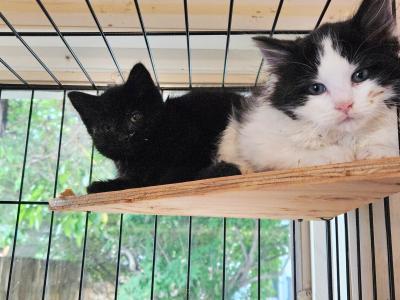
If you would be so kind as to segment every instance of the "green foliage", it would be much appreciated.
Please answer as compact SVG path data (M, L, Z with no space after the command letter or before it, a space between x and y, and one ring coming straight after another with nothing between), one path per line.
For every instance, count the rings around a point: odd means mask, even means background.
M37 201L46 201L53 197L56 177L56 170L61 118L62 101L58 99L34 99L22 196L22 200ZM19 200L20 187L30 99L13 99L8 101L9 105L6 132L0 139L0 251L9 255L13 237L17 205L1 205L1 200ZM119 299L145 299L150 297L153 248L154 216L125 215L123 221L119 283ZM188 263L188 217L159 217L158 222L154 289L156 299L182 299L186 297L186 283ZM193 218L190 282L190 294L193 299L216 299L222 296L223 221L216 218ZM253 220L227 220L226 261L226 298L231 299L255 299L257 295L257 222ZM89 213L88 233L85 269L85 284L87 288L102 284L114 285L115 280L120 222L120 216L101 213ZM92 145L84 127L71 105L66 102L56 193L70 187L77 193L84 193L89 180ZM262 295L278 296L277 280L284 272L287 262L289 240L288 223L264 219L261 223L261 259ZM54 218L51 253L51 261L65 261L79 265L81 260L86 217L85 213L55 213ZM50 219L50 214L45 205L21 205L20 228L17 241L18 255L42 259L46 258ZM112 178L114 173L113 164L94 151L93 180Z

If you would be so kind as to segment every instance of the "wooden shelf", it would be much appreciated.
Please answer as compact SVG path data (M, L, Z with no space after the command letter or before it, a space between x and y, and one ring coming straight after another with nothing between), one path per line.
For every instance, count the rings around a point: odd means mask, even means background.
M400 158L387 158L378 160L360 161L347 163L297 169L267 172L166 185L79 196L68 197L64 199L53 199L49 205L50 209L56 211L92 211L116 213L151 214L181 216L202 216L254 218L295 219L313 220L323 218L331 218L373 202L400 191Z

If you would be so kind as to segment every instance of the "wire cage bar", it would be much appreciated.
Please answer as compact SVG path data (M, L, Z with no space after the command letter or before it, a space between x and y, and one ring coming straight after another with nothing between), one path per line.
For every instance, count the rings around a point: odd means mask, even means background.
M43 12L44 13L54 29L57 33L70 53L73 57L75 61L78 65L90 83L93 88L96 88L95 84L85 68L84 67L77 56L74 51L68 43L61 32L58 27L55 23L47 10L43 4L40 0L37 0L37 2Z
M285 0L280 0L278 6L274 19L273 24L271 30L269 34L270 37L274 37L273 36L276 31L276 26L278 22L279 17L281 12L284 1ZM264 63L264 59L262 59L259 67L255 81L255 86L257 86L259 79L260 74Z
M229 10L228 19L228 25L226 35L226 44L225 49L224 64L223 68L222 87L226 86L225 85L225 81L227 64L228 55L230 40L231 31L232 21L233 12L234 0L230 0Z
M191 59L190 40L189 20L188 13L188 9L187 0L183 0L184 6L185 25L186 37L187 56L188 62L188 72L189 88L192 88L192 74Z
M32 116L33 102L34 92L32 89L31 94L30 105L29 109L28 122L25 143L24 154L22 172L21 177L21 181L19 191L19 197L18 201L21 202L24 181L25 175L25 170L27 158L28 145L30 132L31 122ZM18 203L17 214L15 226L14 236L13 243L11 258L9 273L7 286L6 299L8 299L10 295L11 281L12 276L13 272L13 264L15 256L15 250L18 233L19 221L21 207L21 203Z
M58 146L57 153L56 168L55 172L54 187L53 196L56 197L57 195L57 188L59 168L60 162L60 158L62 142L62 138L64 122L65 110L66 96L66 92L64 89L63 95L62 106L60 126ZM50 255L52 238L53 230L54 216L54 212L51 213L51 214L49 234L48 244L46 257L44 277L43 283L42 298L43 299L45 299L48 270Z
M196 30L182 31L176 30L174 31L146 31L146 36L186 36L188 32L190 36L213 36L226 35L226 30L204 30L200 31ZM237 30L231 30L231 36L250 35L269 35L272 33L279 35L304 35L310 33L310 30ZM63 31L62 34L65 37L102 37L101 33L93 31L82 31L78 32L72 31ZM103 34L107 37L121 36L123 37L140 36L144 34L140 31L103 31ZM18 34L23 37L55 37L59 35L55 32L39 31L23 31ZM7 37L14 36L14 34L10 32L0 32L0 37Z
M62 86L61 82L55 76L46 65L39 57L35 52L26 42L20 35L13 26L0 11L0 17L2 20L13 33L17 39L21 40L20 41L31 54L39 63L46 71L59 86ZM14 75L17 72L13 72Z
M14 76L25 85L29 85L28 82L23 79L15 70L0 57L0 61Z
M22 205L47 205L48 201L28 201L22 199L32 118L33 102L36 91L49 90L61 90L63 94L54 183L53 196L57 195L57 187L60 164L60 157L63 135L66 94L68 90L94 90L98 92L108 87L97 85L65 37L101 37L111 57L120 77L124 80L123 73L107 37L116 36L143 36L156 83L162 91L182 91L192 89L192 60L190 41L190 36L203 36L222 35L226 36L221 87L239 91L247 91L251 86L226 86L225 82L229 61L230 37L234 35L243 35L266 34L270 36L277 34L307 34L310 30L276 30L285 0L279 1L271 30L232 30L234 0L229 1L227 30L203 31L191 31L189 27L189 16L187 0L183 0L185 27L185 31L146 31L138 0L134 2L141 29L137 32L110 32L104 31L90 1L85 1L98 30L94 32L64 32L60 30L41 0L36 0L39 7L56 32L18 32L5 16L0 12L0 18L12 32L0 32L0 37L16 37L53 80L55 84L29 84L5 59L0 57L0 63L19 80L22 84L8 84L0 83L0 97L2 90L30 90L31 92L18 201L10 200L1 201L0 205L16 205L17 209L11 252L11 258L7 281L6 300L10 299L16 248ZM329 299L340 299L344 292L348 299L352 299L350 261L349 214L344 214L343 219L344 256L340 255L340 241L339 218L324 221L326 241L326 281L328 285L327 295ZM147 36L185 36L188 68L188 87L164 87L159 83L156 65ZM59 37L87 79L89 85L63 85L50 69L26 41L22 37ZM384 199L384 210L388 272L388 284L390 300L396 300L396 292L390 200ZM301 261L301 256L296 239L296 226L299 222L294 220L291 224L292 280L292 299L296 299L302 287L298 284L300 271L298 265ZM375 248L374 205L368 206L373 300L378 298L376 250ZM84 299L84 277L90 212L85 213L82 255L80 266L78 299ZM222 300L226 298L227 264L227 218L222 218L222 256L221 293ZM193 219L189 216L188 221L187 266L185 279L186 285L186 299L191 298L190 288L191 268L193 257ZM360 300L363 296L361 259L362 251L360 240L360 210L355 210L356 234L357 282ZM158 253L157 240L159 226L159 217L154 215L150 300L155 298L155 289L156 263ZM55 215L52 211L50 219L42 292L42 299L46 299L46 287L48 283L49 269ZM262 224L260 219L257 219L257 299L263 299L262 288L261 242ZM116 266L114 299L118 299L118 290L120 274L122 238L124 230L124 214L119 216L119 225ZM327 0L317 20L315 28L320 25L331 4L331 0ZM89 183L92 179L93 171L94 148L92 144L90 160ZM259 79L263 64L261 60L255 80L254 85L259 85ZM343 263L345 267L345 273L339 271ZM336 290L332 283L336 281ZM342 285L343 279L347 286Z
M99 32L101 35L103 39L109 53L122 80L123 81L125 81L124 77L121 70L116 58L110 45L107 38L104 34L102 27L97 17L91 4L90 0L85 0L89 10L95 22Z
M135 5L137 13L138 19L139 17L140 25L142 30L142 34L144 38L148 54L152 68L157 86L159 86L160 87L157 74L153 57L152 53L147 36L147 33L144 24L143 19L138 1L139 0L134 0Z

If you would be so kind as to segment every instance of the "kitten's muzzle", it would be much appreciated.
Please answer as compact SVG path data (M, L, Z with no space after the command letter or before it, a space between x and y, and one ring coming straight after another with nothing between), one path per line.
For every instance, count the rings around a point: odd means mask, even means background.
M132 131L134 132L131 132L119 135L118 137L118 141L123 142L128 142L136 133L136 131Z
M347 115L353 107L353 103L354 104L352 101L349 101L345 102L339 103L335 105L335 109L344 113Z

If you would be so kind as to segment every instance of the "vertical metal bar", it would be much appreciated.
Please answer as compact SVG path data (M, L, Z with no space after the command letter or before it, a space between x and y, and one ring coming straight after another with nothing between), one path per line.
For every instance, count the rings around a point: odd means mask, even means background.
M58 35L61 39L68 50L73 57L75 61L78 65L94 89L96 87L93 81L88 73L80 61L75 53L66 40L56 24L45 7L42 3L41 0L36 0L37 3L43 12L44 13Z
M393 258L392 237L391 226L390 205L389 199L387 196L384 200L385 223L386 231L387 249L388 271L389 284L390 300L396 300L395 289L394 273Z
M29 85L28 82L23 79L11 66L0 57L0 61L13 75L25 85Z
M316 24L314 29L317 29L320 25L326 13L327 9L328 9L331 2L331 0L327 0L322 11Z
M361 262L361 253L360 238L360 234L359 215L359 209L356 209L355 213L356 223L356 234L357 254L357 263L358 283L358 288L359 300L362 300L363 296L362 287L362 281Z
M190 215L189 220L189 224L188 243L188 258L187 273L186 292L186 299L189 300L190 296L190 279L191 261L191 255L192 237L192 218Z
M377 300L377 284L376 273L375 248L374 226L373 208L373 204L369 204L369 217L370 229L371 257L372 272L373 288L373 300Z
M85 260L87 241L88 221L90 212L86 212L85 219L85 224L84 235L82 255L81 266L80 274L79 289L79 293L78 300L81 300L83 296L82 294L83 288L83 280L85 264ZM89 178L89 182L90 184L92 180L93 168L94 147L93 143L92 142L91 157L90 163Z
M273 37L276 27L281 11L284 1L285 0L280 0L275 16L271 30L270 37ZM262 68L264 61L264 59L262 59L258 70L255 82L255 86L257 86L259 78Z
M25 41L16 30L12 25L5 17L0 11L0 17L7 26L13 33L16 38L20 40L20 41L31 54L39 63L46 71L59 86L62 86L61 82L55 76L46 65L38 56L33 50Z
M337 290L337 299L339 300L341 299L341 295L340 276L340 267L339 248L339 242L338 223L338 217L335 217L335 234L336 252L336 272Z
M328 296L329 300L333 300L333 288L332 281L333 283L332 272L332 254L331 245L332 247L331 240L331 236L330 221L325 221L326 229L326 234L327 260L327 264L328 292Z
M349 252L349 244L348 225L348 217L347 212L344 216L345 234L345 244L346 264L346 279L347 295L347 299L350 300L351 298L351 290L350 279Z
M115 292L114 299L117 300L118 296L119 277L120 265L121 248L122 242L123 223L123 214L120 214L120 221L119 236L118 247L117 266L116 270L115 287Z
M156 83L158 87L160 87L158 78L152 54L150 46L148 41L147 34L144 24L142 16L138 2L138 0L134 0L135 5L138 17L141 27L143 35L147 49L149 57L153 71Z
M82 256L80 273L79 290L79 294L78 299L81 300L83 297L82 293L83 289L83 280L85 263L85 259L87 240L88 223L89 213L91 212L86 212L85 217L85 225L84 234L83 247Z
M46 258L45 268L43 285L42 292L42 300L46 299L45 298L46 292L47 279L49 262L52 237L53 229L54 216L54 212L52 211L51 213L50 230L49 229L48 244Z
M114 63L123 82L124 81L125 81L121 70L115 56L111 47L109 44L107 39L104 33L101 25L90 2L90 0L85 0L88 7L93 18L102 37Z
M296 221L292 221L292 243L293 263L293 299L296 300L297 298L297 260L296 241Z
M57 194L57 190L58 178L60 158L62 141L63 129L65 111L66 95L66 90L64 90L63 93L62 107L61 116L59 136L57 156L56 165L55 177L54 181L53 196L55 198ZM48 270L50 255L52 238L53 228L54 217L54 213L52 210L51 214L50 227L48 241L48 245L47 250L45 267L44 278L42 293L42 300L44 300L45 299L46 289Z
M187 0L184 0L184 7L185 23L186 37L187 47L188 65L189 86L191 89L192 85L192 78L191 59L190 41L189 22L188 17L188 13Z
M15 256L16 243L18 234L19 222L21 206L21 202L25 175L25 169L26 165L28 148L30 132L31 122L32 118L33 104L34 94L34 90L32 90L31 93L30 105L28 117L27 131L26 136L24 154L22 169L21 179L20 186L17 213L15 228L13 242L10 265L8 280L7 286L6 299L7 300L10 298L11 284L12 279L13 267Z
M231 31L231 27L233 11L234 0L230 0L229 12L228 19L227 35L226 42L225 52L224 61L223 74L222 83L222 87L226 86L225 85L226 70L227 66L227 61L229 49L230 37Z
M225 288L226 268L226 218L223 218L223 262L222 284L222 300L226 299L225 298Z
M395 290L394 271L393 267L392 240L391 228L390 211L390 207L389 198L385 198L384 202L385 212L385 219L387 238L388 259L390 290L391 300L396 300ZM399 118L400 110L397 106L397 113L398 119L397 123L398 127L398 135L399 153L400 151L400 127ZM396 0L392 0L392 13L395 21L397 17L397 13Z
M153 300L154 298L154 291L155 273L156 256L157 238L157 231L158 215L154 216L154 227L153 246L153 250L152 265L151 284L151 293L150 300Z
M260 300L261 298L261 221L259 218L257 221L258 226L257 227L258 250L257 257L258 264L257 275L257 284L258 282L257 289L257 299Z

